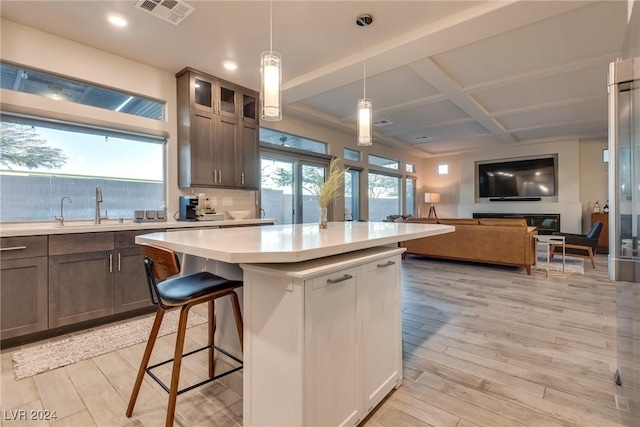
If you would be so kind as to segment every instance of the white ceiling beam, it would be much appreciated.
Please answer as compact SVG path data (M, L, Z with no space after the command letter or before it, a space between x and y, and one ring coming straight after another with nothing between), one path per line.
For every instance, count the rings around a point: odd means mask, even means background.
M430 58L427 58L409 65L409 66L416 74L420 76L452 102L502 141L506 143L514 143L518 141L510 134L506 130L497 120L493 119L483 107L469 95L465 93L453 78L446 73Z

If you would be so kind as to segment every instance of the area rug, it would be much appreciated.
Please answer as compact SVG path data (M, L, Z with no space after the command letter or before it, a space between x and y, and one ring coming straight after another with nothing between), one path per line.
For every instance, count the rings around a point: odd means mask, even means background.
M18 380L95 357L104 354L147 341L155 317L151 316L141 319L135 320L74 336L62 340L28 348L15 352L11 355L14 375L15 379ZM176 332L179 318L179 309L165 314L158 336L162 336ZM196 313L189 313L188 327L196 326L207 322L207 318Z
M565 273L578 274L584 274L584 259L580 257L565 256ZM562 272L562 255L558 255L556 254L551 261L549 268L551 271L558 272ZM547 263L546 256L546 252L540 250L537 255L536 265L538 269L542 268L546 269Z

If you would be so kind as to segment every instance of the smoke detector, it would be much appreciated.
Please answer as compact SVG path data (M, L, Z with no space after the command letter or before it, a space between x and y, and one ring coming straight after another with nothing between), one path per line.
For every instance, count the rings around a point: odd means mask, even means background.
M356 25L364 27L369 25L373 22L373 18L371 15L367 14L363 14L358 17L356 21Z
M151 14L163 20L171 23L177 26L196 9L194 7L182 1L174 0L140 0L136 2L135 7Z

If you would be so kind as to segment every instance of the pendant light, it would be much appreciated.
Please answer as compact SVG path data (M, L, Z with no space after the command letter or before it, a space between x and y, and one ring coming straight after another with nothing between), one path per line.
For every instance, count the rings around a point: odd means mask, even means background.
M261 88L260 95L261 119L267 121L277 121L282 120L282 103L281 90L282 68L282 59L279 53L273 51L272 36L272 1L270 1L270 50L266 51L261 54Z
M357 146L368 146L372 145L372 101L366 97L366 55L363 61L363 98L358 101L357 106L357 131L358 135ZM373 20L372 16L364 14L358 17L355 23L359 26L365 27L371 24Z

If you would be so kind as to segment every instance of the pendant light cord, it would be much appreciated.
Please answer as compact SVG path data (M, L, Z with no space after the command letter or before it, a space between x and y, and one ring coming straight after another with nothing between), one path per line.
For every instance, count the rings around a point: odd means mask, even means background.
M273 29L272 22L272 0L270 0L270 51L273 51L272 42L272 27Z
M363 99L366 99L366 60L367 56L366 49L366 35L364 38L364 50L363 69L363 89L364 87L363 95Z

